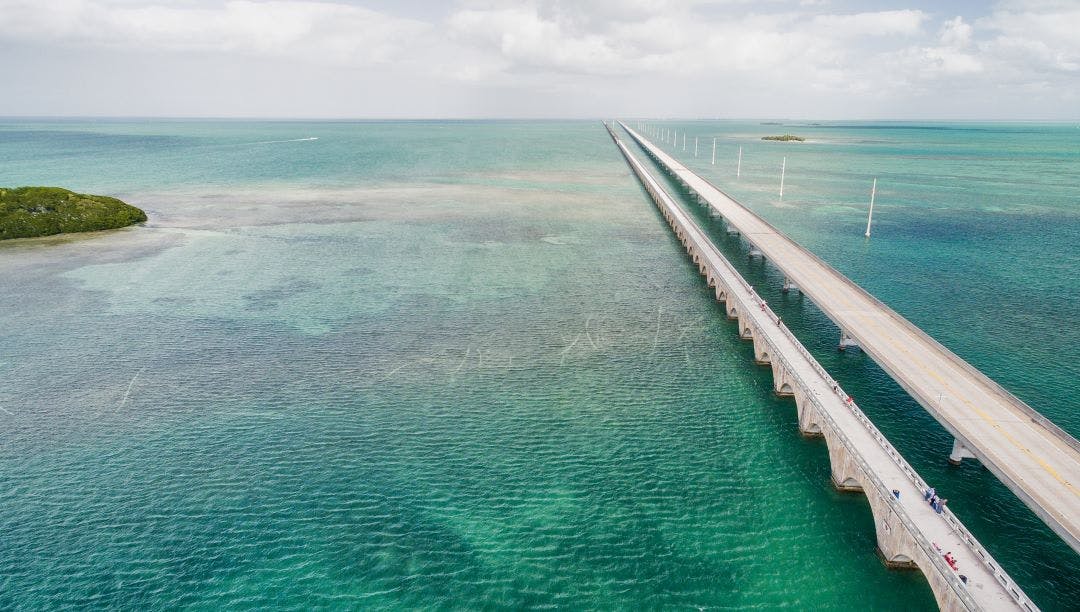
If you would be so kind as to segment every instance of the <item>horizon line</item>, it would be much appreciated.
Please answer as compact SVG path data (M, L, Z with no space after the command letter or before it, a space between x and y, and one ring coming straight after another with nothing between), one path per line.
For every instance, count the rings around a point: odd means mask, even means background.
M606 121L612 119L611 115L554 117L548 116L447 116L437 117L403 116L272 116L243 115L225 116L203 115L79 115L72 114L56 115L0 115L0 120L151 120L178 121L251 121L286 122L359 122L401 121L412 122L467 121ZM826 118L801 118L760 116L740 117L680 117L676 116L660 117L633 116L623 117L616 115L614 119L627 121L766 121L803 122L816 121L839 122L873 122L984 123L1046 123L1063 124L1080 123L1080 117L1072 119L968 118L963 119L940 117L934 118L888 117Z

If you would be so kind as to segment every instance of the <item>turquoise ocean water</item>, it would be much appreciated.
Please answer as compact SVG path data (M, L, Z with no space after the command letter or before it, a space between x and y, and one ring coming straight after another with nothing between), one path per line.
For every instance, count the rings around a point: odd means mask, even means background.
M160 608L701 608L928 609L935 604L921 575L886 570L875 557L872 519L864 498L832 490L825 445L798 435L793 403L773 397L769 372L759 367L637 184L599 122L0 121L0 185L47 184L118 196L148 211L147 226L95 235L0 243L0 610L71 607ZM691 137L681 158L1076 436L1080 434L1080 131L1075 125L844 123L783 125L704 121L664 123ZM807 300L779 292L781 278L713 224L713 238L1043 609L1072 609L1080 595L1080 559L984 469L972 462L949 467L949 435L864 355L836 353L837 330ZM871 179L879 178L873 238L862 239ZM759 136L787 132L807 136L806 143L765 143ZM787 156L784 202L777 197L780 161ZM742 177L735 179L736 151L742 145Z

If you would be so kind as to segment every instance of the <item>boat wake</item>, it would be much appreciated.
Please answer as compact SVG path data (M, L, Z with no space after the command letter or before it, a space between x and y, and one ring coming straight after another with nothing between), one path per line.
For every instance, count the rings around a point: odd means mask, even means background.
M250 143L251 144L257 145L262 144L268 144L285 143L296 142L311 141L318 140L318 137L308 137L304 138L300 138L284 140L261 141Z

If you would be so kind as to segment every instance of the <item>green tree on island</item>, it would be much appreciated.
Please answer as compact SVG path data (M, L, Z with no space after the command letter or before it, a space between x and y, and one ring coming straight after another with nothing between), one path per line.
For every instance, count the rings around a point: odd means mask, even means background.
M82 194L55 187L21 187L17 188L0 188L0 240L6 239L45 236L63 233L84 232L118 228L146 221L147 217L144 211L112 197Z

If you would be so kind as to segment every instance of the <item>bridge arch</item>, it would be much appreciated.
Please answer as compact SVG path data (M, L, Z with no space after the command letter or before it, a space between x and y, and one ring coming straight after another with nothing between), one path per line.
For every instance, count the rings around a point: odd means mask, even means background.
M957 610L966 609L950 586L945 575L938 570L890 505L889 492L880 490L855 461L842 441L831 429L821 423L812 406L802 395L801 390L796 390L795 397L800 414L800 430L804 422L815 424L825 441L830 461L831 479L838 490L865 493L875 527L876 551L883 563L890 569L919 570L926 579L941 610Z
M795 398L797 407L798 427L801 434L806 437L820 437L823 435L820 423L820 418L815 408L812 403L806 401L802 394L797 394Z
M861 470L835 431L826 426L821 428L825 440L829 455L832 481L835 488L840 491L851 492L864 491L862 480L864 476Z
M829 454L833 484L843 491L865 491L875 527L877 555L889 569L918 569L926 579L941 610L956 610L965 609L941 572L936 570L928 557L917 544L914 537L890 506L889 493L876 488L871 480L856 464L839 438L827 427L823 427L822 431Z
M770 353L773 348L767 341L762 334L758 333L753 336L754 360L755 364L762 365L770 364L772 360Z
M773 389L775 394L779 397L795 397L797 383L791 378L781 362L777 361L773 361L771 365L773 380Z

